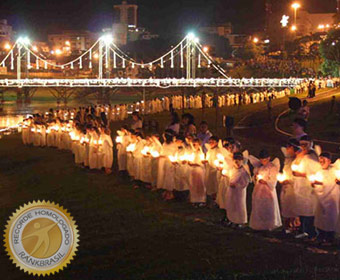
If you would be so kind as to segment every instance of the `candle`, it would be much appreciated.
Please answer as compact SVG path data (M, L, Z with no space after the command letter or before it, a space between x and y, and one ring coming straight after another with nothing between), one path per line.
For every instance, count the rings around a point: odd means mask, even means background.
M98 142L97 141L97 140L94 140L93 142L96 146Z
M224 176L228 176L228 171L225 169L222 170L222 175Z
M224 160L224 156L221 154L217 154L217 159L221 162L225 161Z
M127 152L133 152L135 150L135 146L137 146L133 143L132 143L128 145L126 149Z
M308 175L308 180L312 183L318 182L322 183L323 181L323 175L319 172L315 173L317 174L313 174L309 176Z
M174 156L170 155L168 157L171 162L173 163L177 161L177 155Z
M155 151L151 151L151 153L152 157L157 158L160 156L159 152Z
M205 157L206 157L204 153L203 152L200 156L200 160L203 161L205 161Z
M259 180L261 180L265 177L263 175L259 174L258 173L257 178Z
M277 176L277 180L282 183L283 182L286 180L287 180L286 175L283 173L279 173Z
M101 145L103 144L103 141L100 139L99 138L98 144Z
M35 128L31 128L31 131L34 132L35 132Z
M193 154L189 154L191 155L187 155L187 160L192 163L193 161L194 163L195 155Z
M335 173L336 178L339 180L340 180L340 170L336 170Z
M122 143L122 137L121 136L117 136L115 140L117 144L118 143Z
M150 148L147 146L146 146L141 150L141 154L144 154L142 155L147 156L149 152Z

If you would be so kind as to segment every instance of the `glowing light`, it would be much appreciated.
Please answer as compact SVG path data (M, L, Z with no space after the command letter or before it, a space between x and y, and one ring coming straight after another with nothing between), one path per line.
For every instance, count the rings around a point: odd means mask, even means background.
M136 145L132 143L131 144L127 146L126 151L129 152L134 152L134 151L136 147Z
M100 38L104 43L108 45L112 43L113 42L113 38L112 35L108 34L104 35Z
M264 40L265 45L266 44L269 44L271 42L269 41L271 40L268 39Z
M33 46L32 49L34 52L37 52L38 50L37 46Z
M263 175L259 174L258 173L257 178L258 180L262 180L264 178Z
M8 43L6 43L4 47L6 50L10 50L11 49L11 45Z
M292 31L296 31L297 30L297 26L296 25L292 25L291 30Z
M287 179L285 174L283 173L279 173L277 176L277 180L282 183L283 182Z
M322 24L319 24L318 27L318 29L324 29L326 27Z
M160 156L159 152L155 151L151 151L151 153L152 157L157 158Z
M255 43L255 44L259 42L259 40L256 36L254 39L253 37L253 43Z
M62 51L60 49L56 49L55 52L56 55L61 55L62 53Z
M26 36L24 37L19 37L18 40L19 43L24 44L26 45L30 43L30 41L28 37Z
M291 7L295 10L300 8L302 6L298 3L296 2L292 4Z
M287 27L289 19L289 16L285 15L283 15L281 21L280 22L282 27Z
M337 179L340 180L340 170L336 170L335 173Z
M121 136L117 136L115 140L117 144L118 143L122 143L122 137Z
M92 56L96 59L100 58L99 57L98 53L96 53Z
M206 54L209 50L209 49L206 45L204 48L203 46L203 50Z
M317 182L321 182L323 181L323 177L321 173L317 172L319 173L317 173L314 175L312 175L308 176L308 180L312 183Z
M187 38L190 40L194 40L196 36L195 35L194 33L190 32L189 34L188 32Z
M70 41L66 41L65 44L66 46L70 46Z
M169 157L168 157L171 162L173 163L177 161L177 156L175 155L176 156L169 155Z

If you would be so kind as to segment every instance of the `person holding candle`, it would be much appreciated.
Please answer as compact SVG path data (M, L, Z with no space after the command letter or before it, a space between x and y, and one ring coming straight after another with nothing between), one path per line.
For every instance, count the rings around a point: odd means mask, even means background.
M99 139L99 136L97 132L97 128L96 127L92 127L90 130L90 134L91 138L89 144L89 168L92 169L97 169L98 167L98 151L99 147L98 143Z
M107 127L102 127L101 130L102 149L103 157L103 167L105 168L105 172L106 174L110 174L112 173L113 155L113 141L112 143L111 133L110 129L106 128Z
M127 126L123 126L120 130L117 131L118 136L116 138L117 157L118 165L118 169L120 173L125 173L127 169L127 154L126 149L129 142L130 136L130 134L127 129Z
M143 125L143 123L142 119L139 114L138 112L134 111L132 114L132 120L131 129L135 130L138 129L142 129Z
M327 152L322 152L319 157L319 162L321 167L320 171L316 173L315 179L312 183L317 199L314 224L317 229L318 233L317 239L320 243L327 244L331 244L334 242L335 234L339 217L339 188L336 183L336 176L335 169L331 163L331 154Z
M238 152L233 154L233 166L231 166L228 173L229 179L229 187L227 188L225 202L223 209L225 209L226 216L225 220L229 221L231 226L242 228L246 224L248 220L247 213L246 198L247 188L251 180L250 175L247 170L244 166L246 163L242 153Z
M282 225L278 199L276 190L277 178L280 168L280 164L277 158L271 162L269 152L262 149L259 155L259 160L252 156L249 157L250 163L254 166L255 184L252 196L252 209L250 219L250 227L255 230L272 230L281 226Z
M206 200L206 191L204 177L204 166L201 159L204 154L202 150L200 140L198 139L193 139L192 144L192 148L190 156L188 156L188 165L190 166L189 173L189 180L190 202L195 206L201 207L205 206Z
M176 188L175 186L176 191L181 192L189 190L189 177L188 175L190 171L190 166L186 163L188 163L188 156L192 153L192 149L191 144L187 145L184 136L181 135L176 137L176 142L175 142L177 146L176 157L177 155L178 161L176 165L175 163L175 182Z
M174 139L174 135L172 130L165 130L163 137L165 142L163 144L161 154L159 158L158 172L157 183L157 188L165 190L162 196L166 200L170 200L174 198L173 191L175 187L175 165L174 167L175 162L170 162L170 157L174 157L176 155L177 147L173 141Z
M159 140L160 138L158 134L153 134L151 138L152 143L150 148L151 158L151 182L152 190L157 190L158 166L159 158L162 150L162 145Z
M294 189L295 201L296 201L294 210L300 219L300 224L299 233L294 237L299 238L307 238L313 240L317 234L315 230L314 223L314 217L316 202L316 198L311 183L308 179L308 176L313 175L319 169L318 158L317 154L312 149L312 140L309 136L305 135L300 138L299 145L302 151L298 153L291 166L293 172L292 173L294 177Z
M287 142L286 146L281 148L285 158L284 163L283 172L280 182L282 187L280 195L281 209L281 214L283 218L283 222L285 234L292 233L295 229L297 215L295 211L295 206L296 200L295 202L294 184L292 171L291 166L296 156L300 151L299 143L296 139L292 138Z
M217 169L215 165L216 160L220 160L217 156L221 154L223 158L222 151L222 149L218 147L219 138L215 136L211 136L209 140L208 144L206 145L207 151L205 159L202 161L205 165L205 184L207 191L207 195L211 196L214 201L218 190Z

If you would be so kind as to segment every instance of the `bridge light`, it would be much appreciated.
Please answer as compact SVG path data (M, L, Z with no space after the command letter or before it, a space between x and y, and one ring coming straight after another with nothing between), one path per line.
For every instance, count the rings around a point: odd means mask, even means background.
M108 34L101 36L101 38L100 38L104 43L108 45L112 43L113 42L113 38L112 35Z
M190 40L194 40L196 37L194 33L193 32L189 32L191 33L188 33L187 38Z
M18 38L18 42L22 44L28 45L30 42L29 38L26 36L24 37L20 37Z

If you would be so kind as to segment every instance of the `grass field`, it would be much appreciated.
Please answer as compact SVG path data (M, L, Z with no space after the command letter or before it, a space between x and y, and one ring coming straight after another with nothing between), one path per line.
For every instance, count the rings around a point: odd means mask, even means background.
M292 239L281 238L280 232L266 233L256 233L248 229L242 230L234 230L220 226L218 222L222 215L219 209L194 209L184 201L163 202L159 192L154 193L142 188L134 191L129 179L119 177L116 171L109 177L100 172L92 172L75 166L70 152L47 148L36 148L23 146L19 135L9 135L0 140L0 221L3 229L8 218L20 205L33 200L50 200L60 204L69 210L79 226L80 236L80 246L76 257L65 270L47 278L52 279L336 279L339 274L339 258L335 250L326 250L299 243ZM251 113L251 117L243 122L251 128L235 132L250 151L256 153L260 147L267 147L279 154L279 148L267 140L268 134L273 134L273 121L268 121L264 104L255 104L248 107L223 108L218 115L227 114L234 115L237 122ZM29 276L11 264L2 247L0 257L0 265L1 279L37 279ZM213 131L222 137L224 130L219 126L215 127L215 112L212 108L204 111L193 111L198 122L202 119L207 119ZM168 113L147 117L158 119L161 128L169 121ZM273 114L280 112L285 106L287 100L276 100L278 106L273 109ZM258 131L256 135L248 132L254 130ZM114 124L113 132L120 124ZM253 189L249 186L248 197Z

